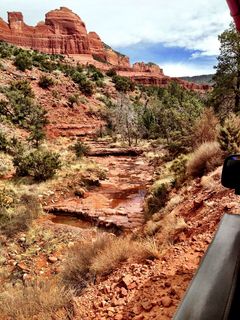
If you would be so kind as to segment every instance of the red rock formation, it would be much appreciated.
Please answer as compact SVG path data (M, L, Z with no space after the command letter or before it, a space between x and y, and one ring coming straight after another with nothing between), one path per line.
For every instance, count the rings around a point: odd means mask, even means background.
M77 55L90 55L94 58L111 64L120 68L130 68L129 58L118 54L109 48L106 48L98 35L94 32L87 33L86 26L79 16L67 8L61 7L60 9L51 11L46 14L45 22L38 23L36 27L30 27L24 23L22 13L18 12L8 12L8 24L0 18L0 40L3 40L13 44L41 51L42 52L52 54Z
M8 12L8 24L0 18L0 39L13 44L51 54L62 54L67 55L84 64L93 64L97 67L105 71L114 67L120 75L130 77L134 82L145 85L161 86L167 86L171 80L171 78L164 75L163 71L158 65L151 63L146 64L142 62L136 63L131 67L128 57L113 50L102 42L99 36L94 32L87 33L86 27L84 23L78 15L74 13L69 9L61 6L60 9L54 10L47 13L45 18L45 22L40 22L34 27L29 26L24 23L22 12ZM206 85L197 85L176 78L172 79L177 82L184 87L193 90L208 90L210 87Z
M159 69L161 68L157 65L153 63L150 63L138 62L134 64L133 65L133 71L138 72L144 72L156 74L162 74L163 76L163 69Z

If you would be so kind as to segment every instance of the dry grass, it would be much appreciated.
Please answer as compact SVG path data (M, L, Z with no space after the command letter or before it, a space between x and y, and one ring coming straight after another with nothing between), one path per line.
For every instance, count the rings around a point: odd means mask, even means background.
M158 221L159 229L157 235L156 233L156 238L159 244L163 244L170 243L176 234L186 229L187 225L182 217L177 217L174 211L171 212L166 214L162 216L162 219Z
M194 146L199 146L203 143L211 141L216 141L217 137L217 128L219 124L219 122L217 118L214 113L213 109L209 108L206 108L203 113L201 117L197 121L195 124L193 131L192 141Z
M147 259L155 259L158 255L158 251L155 245L148 240L134 240L129 237L119 238L112 236L101 236L93 242L80 242L73 247L70 251L62 276L64 282L67 286L72 288L79 293L91 282L95 281L96 277L100 277L111 273L115 269L119 267L121 263L128 261L132 261L136 262L143 261Z
M213 178L214 177L208 176L203 176L201 179L200 183L201 185L204 189L213 190L215 188L216 184Z
M201 145L191 156L187 164L187 175L189 175L193 177L201 177L205 174L214 170L217 166L221 165L222 161L222 153L219 144L216 142L206 142Z
M8 187L0 188L0 225L1 229L0 233L4 234L8 236L12 236L21 231L26 231L31 225L33 221L42 211L42 210L37 197L33 194L28 194L26 193L21 195L15 193L14 189Z
M1 316L5 319L9 318L16 320L45 320L60 319L64 320L71 319L72 299L72 293L56 281L50 281L48 282L37 283L28 286L14 287L10 287L4 292L0 294L0 308Z

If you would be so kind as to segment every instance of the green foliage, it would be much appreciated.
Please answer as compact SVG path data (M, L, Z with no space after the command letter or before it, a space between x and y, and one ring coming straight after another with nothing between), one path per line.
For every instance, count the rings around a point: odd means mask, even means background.
M73 146L74 147L72 147L75 153L77 158L80 158L86 155L87 155L90 150L90 147L88 146L82 142L78 140Z
M93 85L91 81L87 79L86 75L78 71L74 71L76 72L71 73L71 75L70 75L73 81L78 84L80 91L87 96L91 96L93 93Z
M102 72L93 65L90 64L87 68L88 72L89 77L90 75L91 80L95 81L95 82L104 78L104 76Z
M68 98L68 101L70 106L73 107L74 104L77 104L78 106L79 102L79 95L77 94L72 94L74 95L70 95Z
M124 77L116 75L112 79L115 85L115 87L117 91L125 93L129 91L133 91L134 89L134 84L131 80L131 79Z
M30 83L26 80L17 80L19 81L15 81L11 82L9 90L10 91L16 92L16 91L20 93L25 97L34 98L35 96Z
M176 187L180 187L184 182L187 178L186 172L187 168L187 166L188 156L184 155L180 155L173 161L171 165L170 170L174 175L174 180L173 185Z
M186 153L191 150L192 146L191 136L193 132L193 126L203 109L203 104L199 96L195 92L188 91L181 87L176 83L172 83L166 88L150 88L146 91L149 97L146 98L145 110L143 114L142 121L145 131L146 136L155 138L159 137L165 139L171 158L175 158L182 153Z
M224 123L220 128L218 137L218 141L220 145L222 151L227 155L238 153L240 149L240 129L239 131L240 125L240 118L234 114L232 113L225 119Z
M156 181L152 187L150 195L148 196L146 200L145 215L147 219L162 208L164 207L167 202L169 198L169 187L168 183L163 182L160 181Z
M38 146L40 141L44 138L44 126L48 123L47 116L47 112L39 105L35 104L34 99L34 94L31 87L29 82L20 80L21 81L15 81L11 83L10 87L5 90L5 94L8 101L4 100L0 100L0 116L4 117L13 123L18 125L23 128L27 129L30 133L29 141L32 141L34 146Z
M44 181L48 179L53 177L58 169L60 169L61 165L60 158L59 154L48 151L42 150L35 150L28 153L16 155L13 160L13 163L16 168L16 174L19 176L29 176L33 177L37 181Z
M5 133L1 131L0 132L0 151L7 152L7 151L9 147L9 142L7 138Z
M46 89L54 85L54 80L50 77L44 75L42 76L41 76L38 83L41 88Z
M24 71L28 69L32 69L33 63L31 55L26 51L22 52L21 52L15 57L15 61L14 63L17 68L21 71Z
M117 76L117 73L115 69L109 69L106 73L107 76L112 77L113 77Z
M214 82L214 89L212 93L212 103L216 112L223 118L227 116L229 112L240 112L240 35L233 24L231 24L229 29L225 30L219 37L220 45L220 54L218 58L218 64L216 68L216 74L213 78Z
M4 59L11 58L11 57L13 54L13 49L14 47L10 45L9 46L6 42L0 41L0 57Z

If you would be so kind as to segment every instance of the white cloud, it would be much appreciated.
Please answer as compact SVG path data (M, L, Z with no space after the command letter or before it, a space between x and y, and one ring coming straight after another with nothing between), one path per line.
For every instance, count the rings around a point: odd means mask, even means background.
M167 64L161 64L161 68L163 68L164 74L174 77L189 76L201 75L205 74L209 74L214 73L214 69L210 67L205 67L196 65L192 65L181 63L169 63Z

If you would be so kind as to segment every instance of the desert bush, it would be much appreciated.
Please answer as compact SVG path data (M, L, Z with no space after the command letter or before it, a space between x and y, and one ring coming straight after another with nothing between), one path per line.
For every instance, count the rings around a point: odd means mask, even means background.
M7 174L13 171L14 167L13 166L12 158L8 155L5 153L0 153L0 177L4 177Z
M0 232L8 236L12 236L21 231L25 231L31 226L32 222L41 212L41 207L37 198L37 197L31 194L23 194L22 196L18 196L13 188L9 187L1 187L0 190Z
M25 80L18 80L16 81L12 81L10 85L9 91L13 92L17 92L16 91L20 93L25 97L34 98L35 96L35 95L32 89L31 84L29 81Z
M200 145L205 142L214 141L216 141L217 137L217 127L219 123L219 122L212 109L210 108L206 108L203 112L199 119L196 120L193 130L192 139L193 144L195 147Z
M78 106L79 102L79 95L77 94L72 94L74 95L70 95L68 98L68 101L70 106L73 107L74 104L77 104Z
M117 91L126 93L128 91L133 91L134 89L134 85L132 81L129 78L116 75L112 79L115 85L115 87Z
M181 186L183 182L187 179L186 171L186 167L188 159L188 156L184 155L180 155L173 161L170 167L170 171L174 174L174 179L173 184L176 188L177 187Z
M112 77L116 76L117 74L116 70L114 69L109 69L106 73L107 76Z
M111 236L98 237L94 242L80 242L72 248L69 254L62 276L64 283L69 287L73 288L76 292L80 293L89 283L94 281L97 276L99 277L110 273L122 263L128 260L137 261L142 261L146 259L152 259L156 257L156 251L152 250L151 246L146 243L133 240L129 237L119 238Z
M13 158L13 163L16 169L16 174L19 176L29 176L33 177L37 181L44 181L54 176L57 170L61 168L60 156L59 154L44 150L35 150L28 153L17 155Z
M7 152L7 151L9 148L9 142L6 135L3 131L0 131L0 151Z
M90 147L84 143L78 140L72 147L72 149L73 149L75 153L77 158L80 158L86 155L87 155L90 150Z
M62 285L55 280L48 281L39 281L27 286L10 287L5 291L0 294L0 309L1 315L6 319L10 318L16 320L46 320L59 319L66 320L72 318L73 314L72 305L72 292L68 290Z
M91 96L93 93L93 85L91 81L87 79L86 74L85 76L82 72L76 71L75 71L70 74L70 75L73 81L78 84L80 91L87 96Z
M6 96L8 101L4 100L0 101L0 115L6 118L13 123L18 125L30 131L38 131L38 135L34 134L34 139L39 142L39 131L43 131L44 126L48 123L47 116L46 117L47 111L39 105L34 102L34 94L31 87L30 83L26 81L15 81L11 83L10 87L6 89Z
M17 55L16 55L14 63L17 68L21 71L24 71L28 69L31 69L33 64L31 56L26 50L25 52L21 52Z
M223 125L220 128L218 137L218 141L220 145L222 151L227 155L231 154L238 153L240 149L240 129L239 131L240 125L240 117L235 115L236 114L231 113L225 120Z
M145 218L148 220L153 214L161 209L165 205L168 200L169 194L169 184L160 180L154 183L150 191L150 193L146 199L145 208Z
M44 75L42 75L39 80L38 84L41 88L46 89L54 85L54 81L51 77Z
M189 175L193 177L201 177L207 173L213 170L218 166L222 164L223 153L221 151L219 144L216 142L206 142L196 149L196 151L191 155L189 160L187 163L187 175Z

